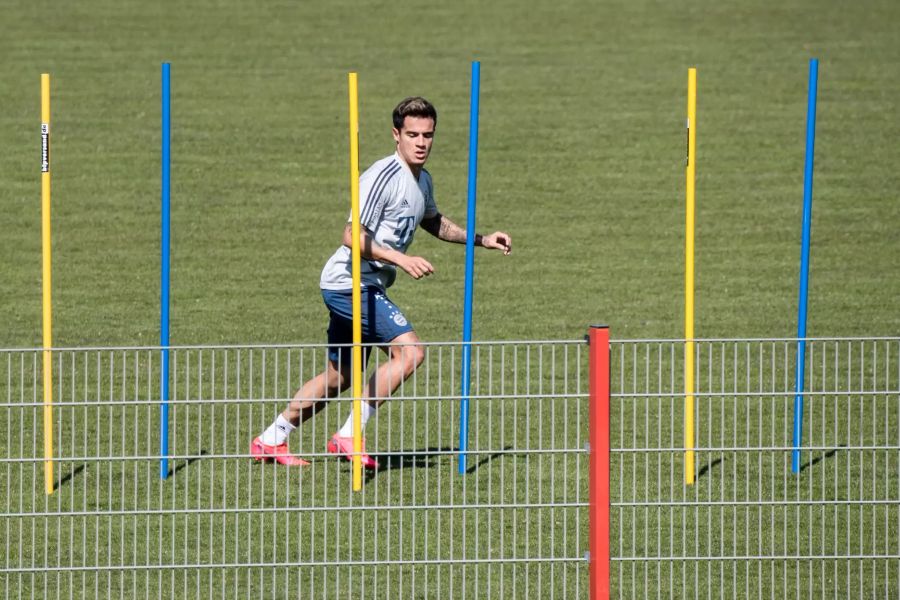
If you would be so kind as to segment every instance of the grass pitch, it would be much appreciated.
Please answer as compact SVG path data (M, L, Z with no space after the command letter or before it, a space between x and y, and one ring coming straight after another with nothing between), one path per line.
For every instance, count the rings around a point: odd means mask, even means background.
M53 257L54 343L59 346L152 345L159 340L159 122L160 62L173 63L173 209L172 344L323 342L327 316L316 288L321 267L338 243L348 204L346 72L360 72L361 168L391 151L389 111L404 95L421 94L434 101L441 117L431 163L439 209L464 223L470 60L482 60L478 230L506 229L514 239L513 255L478 252L474 320L475 339L577 339L591 322L609 322L614 339L682 335L686 68L698 67L697 337L792 336L796 326L808 58L820 58L808 335L889 335L900 331L898 257L900 253L900 181L895 158L900 129L900 7L894 2L702 2L683 5L646 0L594 3L583 1L414 3L410 2L244 3L222 1L131 3L97 0L63 3L11 1L4 4L0 130L5 152L0 169L0 210L4 216L0 244L0 347L34 347L41 342L39 122L39 74L52 76ZM461 336L464 248L441 243L420 232L412 249L433 261L438 273L422 283L401 276L391 293L426 341L455 341ZM279 573L240 571L241 582L229 586L181 573L177 592L185 597L274 588ZM61 585L89 596L176 595L174 576L132 591L106 580L76 580ZM338 589L330 571L309 585L309 593ZM507 577L540 580L545 574L510 567ZM197 524L173 522L172 539L183 539ZM745 572L729 578L742 585L753 579ZM20 502L42 502L28 493Z
M812 2L708 2L687 7L649 2L537 3L526 12L507 2L438 4L333 2L322 6L284 2L249 6L223 2L137 4L88 1L65 7L15 1L5 12L1 131L5 145L0 200L5 220L0 256L3 347L37 346L40 341L40 190L38 164L39 74L52 73L54 343L60 345L149 344L159 340L159 126L160 62L173 64L173 343L321 342L325 315L317 291L318 271L337 245L349 201L346 72L360 72L362 168L391 151L389 112L400 97L419 93L433 100L441 115L431 163L440 210L464 223L470 60L483 61L478 230L509 230L516 246L510 258L478 252L474 331L478 339L579 338L589 322L609 322L614 338L682 335L686 68L698 67L697 336L782 336L795 334L808 58L820 58L809 316L809 335L883 335L900 330L900 278L894 274L900 250L897 170L891 159L900 130L900 38L892 25L899 11L893 3L867 1L839 9ZM438 274L420 283L402 277L391 292L426 340L456 340L461 334L463 247L443 244L420 232L412 249L433 260Z

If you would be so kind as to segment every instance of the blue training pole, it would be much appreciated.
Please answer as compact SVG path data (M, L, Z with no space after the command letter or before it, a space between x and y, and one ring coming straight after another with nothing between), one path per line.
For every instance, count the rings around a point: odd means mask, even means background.
M802 223L802 235L799 300L798 307L798 345L796 371L793 430L793 444L791 468L793 473L798 473L800 469L802 438L802 429L804 402L803 397L805 373L805 358L807 327L807 312L811 217L816 111L818 59L811 59L809 73L808 102L804 183L804 201Z
M160 451L161 455L160 474L162 479L168 478L169 431L168 421L169 411L169 324L170 286L170 152L171 130L170 105L170 63L162 63L162 117L161 121L162 137L161 160L161 291L160 318L161 376L160 384L161 400L161 436Z
M468 445L468 432L471 356L472 322L476 209L478 126L480 78L480 61L472 61L471 77L470 122L469 145L468 187L466 259L464 312L461 384L460 431L460 453L458 457L458 472L461 476L466 473L466 452Z

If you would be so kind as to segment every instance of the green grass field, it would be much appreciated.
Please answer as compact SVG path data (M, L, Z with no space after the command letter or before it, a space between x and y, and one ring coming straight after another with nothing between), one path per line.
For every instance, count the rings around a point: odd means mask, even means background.
M322 341L324 312L316 290L320 267L337 245L348 202L346 72L361 74L361 166L390 152L389 110L405 94L431 97L441 113L431 168L440 209L464 223L470 60L483 61L478 229L507 229L516 243L511 258L480 252L477 263L475 334L478 339L573 338L597 321L610 323L614 338L683 335L684 123L687 67L698 67L697 336L783 336L795 333L808 58L821 59L809 311L809 335L891 334L900 330L900 278L894 274L900 247L895 141L900 133L900 36L893 25L899 10L893 2L861 2L851 6L810 2L603 3L562 1L520 9L513 3L393 4L342 2L322 4L136 3L84 2L69 6L16 2L5 11L1 130L5 146L0 201L5 218L0 248L2 345L15 348L40 344L40 280L39 73L52 73L55 344L151 344L159 339L159 63L173 64L173 344ZM435 263L437 275L421 284L402 277L392 293L427 340L460 338L464 249L419 235L414 249Z
M470 61L482 60L478 231L506 230L515 240L512 256L478 252L473 335L479 340L581 339L589 323L609 323L613 339L683 336L685 112L687 68L698 67L697 264L697 337L792 336L796 331L808 59L820 59L808 333L813 336L900 334L900 210L896 142L900 137L900 4L886 0L851 3L767 0L671 3L650 0L422 3L365 1L244 3L219 1L137 3L92 0L75 3L4 1L2 8L0 110L2 240L0 244L0 348L37 347L41 342L40 73L52 76L53 262L54 345L60 346L152 345L159 342L160 62L171 61L173 82L172 344L323 343L327 315L318 292L319 271L336 247L349 206L346 72L360 73L361 168L392 151L389 112L406 95L421 94L434 101L441 117L430 164L440 210L461 224L465 221ZM153 477L154 462L85 469L45 505L38 466L5 467L8 510L116 509L115 484L150 507L191 506L209 496L236 506L266 507L268 500L227 486L259 474L242 461L201 460L186 467L168 488ZM10 575L0 585L7 596L114 597L225 597L272 592L281 576L305 598L338 591L343 571L325 569L299 577L294 570L236 569L220 581L202 570L132 579L77 574L42 580ZM420 283L401 275L390 293L426 341L460 340L465 247L441 243L420 231L412 250L430 259L438 272ZM533 582L566 592L585 575L576 563L548 569L511 565L469 577L449 566L427 582L395 565L382 572L426 597L506 593L514 583ZM147 530L129 532L119 519L93 519L88 535L109 535L102 548L131 548L124 540L165 539L168 560L203 556L167 543L194 535L252 539L273 521L262 512L225 525L204 515L166 521L151 515L132 522ZM452 476L452 457L444 479L429 468L382 474L359 503L408 502L406 484L448 486L428 500L485 498ZM297 500L336 505L346 470L331 462L315 471L318 485L291 492L275 472L265 471L259 489L282 490L272 501L283 508ZM39 413L15 409L0 418L0 452L12 458L39 452ZM127 453L127 438L151 453L154 412L128 408L121 438L98 440L97 451ZM185 454L219 447L242 453L249 437L277 408L259 403L221 443L195 443ZM24 526L64 542L80 530L77 516L55 521L6 519L0 538L12 539L8 527ZM691 597L691 573L649 572L625 565L614 575L650 577L663 598L672 579ZM521 457L492 459L469 482L519 474ZM771 576L739 572L722 577L743 585L772 580L771 595L790 596L774 566ZM342 416L332 410L303 447L314 452ZM298 524L311 538L356 527L342 514L323 529ZM515 540L528 547L556 531L552 517ZM699 498L725 497L731 484L724 474L696 491ZM634 486L672 473L652 466L627 474ZM449 420L437 441L416 438L416 447L453 445ZM119 413L97 410L97 432L108 431ZM435 511L433 528L453 533L460 524ZM376 519L368 531L407 532L395 523ZM372 552L387 552L411 543L383 538ZM410 406L375 424L399 428ZM280 560L236 551L217 560ZM138 545L134 557L109 555L109 564L127 564L144 556ZM802 576L828 590L831 578L812 571ZM517 498L503 482L489 489L499 498ZM836 540L857 525L835 518ZM530 517L516 514L501 529L524 526ZM23 559L18 549L6 549L7 566ZM853 469L840 455L827 469ZM740 526L753 531L752 515L741 515ZM399 433L384 445L404 449ZM544 375L522 374L529 386ZM679 423L664 438L679 439ZM578 458L563 468L581 472ZM480 583L502 571L490 588ZM482 547L471 538L458 548ZM809 496L829 488L816 482ZM579 530L568 520L560 531Z

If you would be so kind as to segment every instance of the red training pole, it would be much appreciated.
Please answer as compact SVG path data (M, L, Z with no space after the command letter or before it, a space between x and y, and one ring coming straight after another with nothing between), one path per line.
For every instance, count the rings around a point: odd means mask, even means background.
M609 331L607 325L591 326L589 334L589 442L590 450L589 467L589 600L610 600L610 549L609 545L610 501L609 471L610 463L610 384Z

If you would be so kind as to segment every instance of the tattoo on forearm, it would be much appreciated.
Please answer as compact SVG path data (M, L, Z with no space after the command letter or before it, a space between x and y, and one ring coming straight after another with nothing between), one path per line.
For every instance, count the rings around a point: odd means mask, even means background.
M466 235L464 230L452 222L445 218L441 220L438 238L452 242L465 242Z
M466 230L462 228L446 217L440 214L435 217L423 220L420 225L427 231L436 237L444 241L456 243L466 243L467 234ZM480 245L482 236L475 234L476 245Z

